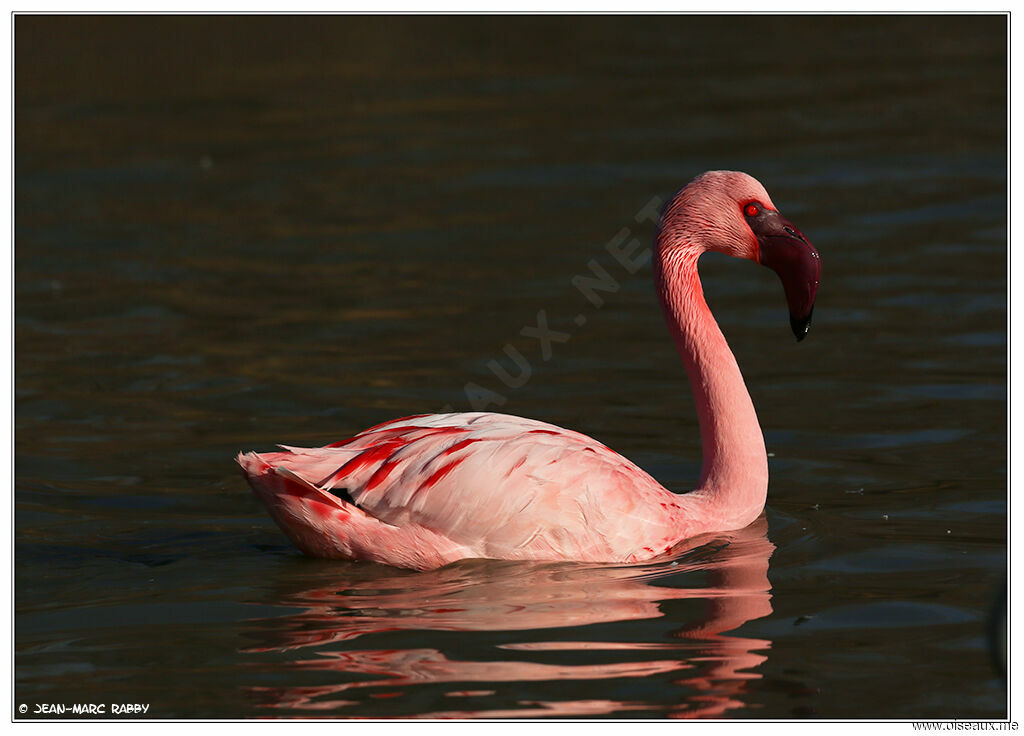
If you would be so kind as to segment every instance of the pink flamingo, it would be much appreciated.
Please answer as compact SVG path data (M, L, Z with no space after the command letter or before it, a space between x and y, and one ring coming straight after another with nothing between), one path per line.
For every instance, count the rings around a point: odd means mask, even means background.
M632 462L585 435L535 420L494 413L463 413L409 416L384 423L322 448L283 447L283 452L240 454L237 459L254 491L292 542L309 556L375 562L423 571L466 558L639 563L665 553L681 542L704 533L744 528L761 514L766 499L768 475L766 451L757 416L735 360L704 299L696 263L709 250L755 261L777 271L789 305L791 326L799 342L807 333L820 276L820 256L803 234L778 213L762 185L744 172L710 171L696 178L675 195L662 213L657 230L654 269L657 292L693 390L702 440L702 473L696 491L673 494Z

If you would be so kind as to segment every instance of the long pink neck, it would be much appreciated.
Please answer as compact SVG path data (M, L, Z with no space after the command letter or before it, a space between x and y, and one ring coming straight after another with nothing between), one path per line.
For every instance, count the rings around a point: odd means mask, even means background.
M766 498L768 479L767 459L763 437L752 402L735 359L705 300L697 268L697 261L703 249L677 240L678 236L663 231L659 236L654 266L656 285L669 326L689 377L698 414L703 453L702 470L695 500L706 503L705 511L729 525L720 528L739 528L753 521L762 511Z

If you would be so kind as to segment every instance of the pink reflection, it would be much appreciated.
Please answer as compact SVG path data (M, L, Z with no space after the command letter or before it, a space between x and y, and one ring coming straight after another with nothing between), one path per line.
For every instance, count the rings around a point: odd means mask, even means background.
M452 683L445 695L452 703L434 703L431 713L410 713L400 708L394 711L405 717L452 718L499 718L604 715L665 708L665 704L602 699L598 680L667 676L679 689L679 699L670 710L675 717L720 717L741 706L750 681L762 677L752 670L767 658L756 651L769 649L771 641L725 635L739 626L771 613L768 561L773 550L763 518L746 529L692 540L688 550L675 550L676 560L629 567L557 563L548 564L471 561L424 573L408 573L367 566L343 566L331 581L285 597L284 603L305 609L294 616L262 622L281 627L264 635L271 640L249 652L311 652L288 662L288 668L339 674L337 682L320 686L252 688L252 692L268 707L336 717L359 717L370 702L376 718L388 699L399 700L416 686ZM351 649L353 640L373 633L423 630L481 632L534 631L538 638L497 645L489 654L476 643L481 660L455 658L435 648ZM673 600L704 600L704 613L676 630L659 630L657 642L572 640L587 625L665 618ZM504 692L503 706L514 689L500 683L552 682L549 693L564 690L562 684L588 682L586 699L573 698L569 689L564 700L517 700L514 708L495 707L494 692ZM607 652L606 662L588 654L586 664L555 663L562 660L542 652ZM692 578L700 587L667 587Z

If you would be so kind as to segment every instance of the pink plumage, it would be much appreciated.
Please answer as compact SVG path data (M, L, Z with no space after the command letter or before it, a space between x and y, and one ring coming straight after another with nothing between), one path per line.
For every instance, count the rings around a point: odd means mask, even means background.
M255 493L293 543L310 556L375 562L426 570L466 558L639 562L667 553L677 544L702 533L742 528L759 517L767 490L767 460L761 431L739 369L703 298L696 261L708 249L755 260L776 270L785 287L793 329L800 340L806 332L820 274L820 258L805 237L777 212L759 182L740 172L707 172L680 191L663 211L656 238L655 281L667 320L693 388L703 443L703 468L697 491L673 494L632 462L585 435L535 420L494 413L420 415L395 419L323 448L285 448L280 452L239 454L238 461Z

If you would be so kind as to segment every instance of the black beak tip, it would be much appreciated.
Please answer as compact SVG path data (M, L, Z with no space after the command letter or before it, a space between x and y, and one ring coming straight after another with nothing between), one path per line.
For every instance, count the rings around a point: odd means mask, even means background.
M792 330L798 343L805 338L809 331L813 310L804 318L800 318L790 317L790 322Z

